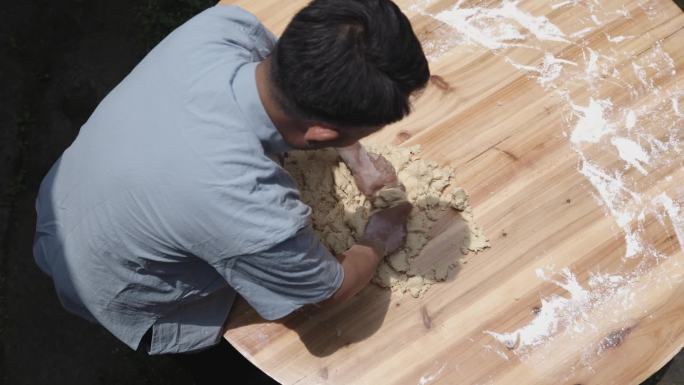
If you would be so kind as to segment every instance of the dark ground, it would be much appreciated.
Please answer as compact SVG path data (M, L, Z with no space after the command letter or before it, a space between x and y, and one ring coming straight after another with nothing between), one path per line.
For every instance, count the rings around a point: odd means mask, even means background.
M78 384L192 384L197 373L210 373L208 366L219 368L224 383L257 384L270 383L226 343L220 347L194 357L152 356L132 351L101 328L67 313L59 304L50 281L33 263L31 247L35 217L33 203L41 180L52 164L72 141L99 101L139 62L149 49L173 28L201 10L214 4L216 0L31 0L3 1L0 11L0 255L0 385Z
M168 356L150 356L132 351L101 328L66 313L59 304L50 281L34 264L31 249L35 220L33 205L40 181L52 164L72 141L98 102L127 74L149 49L174 27L199 11L214 4L215 0L3 0L0 9L0 341L0 385L83 384L192 384L198 364ZM226 347L204 354L202 362L218 362L224 383L257 384L265 383L238 354ZM648 384L684 384L684 359L680 354L663 379L661 373Z

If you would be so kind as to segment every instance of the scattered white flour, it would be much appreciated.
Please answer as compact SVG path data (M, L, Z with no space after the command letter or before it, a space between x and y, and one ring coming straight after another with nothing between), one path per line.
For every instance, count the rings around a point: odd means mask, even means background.
M629 110L626 116L626 118L625 125L628 130L630 130L634 128L636 124L636 115L634 111L633 110Z
M612 43L620 43L626 40L634 39L636 37L632 36L614 36L606 35L607 40Z
M555 10L561 8L568 6L572 6L575 7L579 5L582 0L567 0L559 3L553 4L552 3L551 8Z
M452 186L454 170L420 159L418 146L408 148L385 146L368 146L369 151L383 155L395 167L399 181L406 187L406 194L399 194L413 204L414 208L407 223L407 236L405 246L387 257L379 266L373 281L377 284L403 293L408 292L415 297L421 296L435 282L446 280L461 255L472 251L477 252L489 247L489 242L481 228L475 223L468 196L463 189ZM389 200L395 200L395 192L390 190L384 199L377 199L372 205L357 188L352 175L333 148L315 151L297 151L290 153L285 162L285 167L297 183L303 201L312 207L312 224L323 243L334 253L339 254L351 247L362 235L372 209L386 207ZM430 239L430 231L433 225L451 210L456 210L466 225L461 243L455 244L453 252L425 265L418 257Z
M586 67L586 71L592 78L596 78L599 74L598 60L599 58L598 54L593 50L591 48L587 48L590 54L587 66Z
M636 217L637 212L637 208L642 202L641 196L625 186L623 175L618 171L611 172L602 168L583 157L581 163L579 170L592 184L596 188L601 200L617 223L621 227L625 234L627 246L626 258L631 258L641 248L634 244L635 237L630 226L631 221Z
M632 17L631 13L630 12L627 8L626 5L622 5L622 7L616 11L615 11L618 15L622 16L627 19L631 19Z
M650 160L650 157L642 147L637 143L630 139L614 136L616 137L611 138L611 142L617 149L621 158L630 165L638 169L643 175L647 175L648 173L641 163L649 164Z
M459 0L452 9L438 13L434 18L450 26L464 37L467 41L481 45L490 49L497 49L509 47L531 35L541 40L555 41L569 43L564 33L544 16L534 16L518 8L519 0L504 0L498 8L494 7L490 8L480 7L462 8L464 0ZM518 29L518 25L523 27L522 31Z
M573 38L582 38L588 34L594 31L596 29L593 27L589 27L582 29L571 34L570 37Z
M501 350L496 348L489 344L486 344L482 347L487 351L488 351L492 352L496 354L501 358L505 360L510 360L510 359L506 353Z
M525 36L511 23L503 23L497 24L492 22L496 16L492 15L489 9L475 8L466 9L460 8L458 3L455 8L451 10L441 12L435 16L436 19L454 28L466 41L484 46L490 49L499 49L519 45L515 43L525 40ZM489 28L483 29L486 24Z
M422 376L419 380L418 385L427 385L433 382L443 371L446 367L446 364L443 364L438 371L430 375L426 375Z
M447 36L440 36L442 47L469 46L485 48L534 80L545 90L565 104L564 129L579 160L578 170L590 184L598 201L623 232L625 241L624 265L618 268L619 273L591 272L588 282L584 286L568 268L562 269L558 280L539 270L539 277L564 289L568 294L544 296L533 321L510 332L485 331L521 358L557 335L583 336L598 333L592 321L601 316L616 325L624 324L625 310L634 307L634 296L649 289L639 281L651 272L653 265L673 256L664 254L642 234L649 214L661 218L661 225L665 226L664 215L668 217L681 249L684 250L684 204L664 192L652 191L658 184L652 171L684 166L682 147L684 116L681 99L684 94L682 87L672 89L670 78L676 75L675 63L660 41L644 52L633 50L621 42L642 37L633 35L613 36L606 34L601 44L585 41L585 37L601 31L600 25L619 18L632 19L632 13L627 6L592 0L561 0L549 5L553 9L570 8L584 16L576 18L574 30L562 31L547 18L530 14L521 7L531 4L504 0L498 5L459 1L450 9L432 15L428 10L432 1L422 0L415 7L420 14L430 16L450 26L455 31ZM553 53L563 51L549 48L552 42L563 42L581 49L584 55L584 65L557 60ZM581 365L591 370L592 357L599 355L614 342L597 334L593 340L602 341L598 346L586 346L581 353ZM641 0L628 6L653 18L663 11L661 3L648 0ZM517 51L537 52L536 65L519 62ZM665 275L659 278L666 284L680 283L682 279ZM671 174L665 178L671 186L684 185L684 181L676 181ZM614 313L602 314L601 308L617 303ZM436 61L449 50L443 50L429 58ZM614 96L616 88L625 90L619 99ZM625 175L631 166L641 174ZM608 154L615 154L613 163L605 161Z
M681 204L674 202L666 193L661 193L652 200L652 203L662 205L670 219L680 244L681 250L684 250L684 209L681 208Z
M636 63L632 63L632 67L634 72L640 81L642 86L646 89L651 90L658 92L653 81L648 75L645 68Z
M578 144L584 142L597 143L605 135L615 132L612 124L606 118L605 114L612 106L611 102L607 100L595 100L591 98L588 107L583 107L571 104L571 106L579 118L577 124L571 134L570 139L573 143Z
M607 350L621 343L624 338L631 330L632 319L625 319L625 313L634 313L646 294L653 285L667 287L682 284L682 276L678 274L654 273L645 260L632 271L622 275L592 272L584 286L570 269L566 268L554 273L553 268L535 270L537 275L546 282L552 283L566 291L561 295L556 294L539 299L541 303L535 310L533 321L511 332L484 331L521 359L525 359L536 349L560 336L570 340L577 338L586 341L596 341L585 346L580 353L580 364L590 370L593 362ZM577 359L569 357L565 361L573 369ZM553 279L558 274L561 279ZM492 350L485 345L484 350ZM608 335L606 329L611 331Z
M500 333L489 331L484 332L495 338L509 349L515 349L520 352L543 343L551 336L557 333L560 328L578 328L580 324L576 322L590 305L591 297L590 293L578 283L576 278L568 268L561 270L563 281L558 281L548 278L542 269L536 269L537 276L541 278L554 283L568 291L570 298L556 295L546 298L542 298L538 313L531 323L511 333Z
M497 50L514 47L520 47L535 48L527 43L532 40L569 43L568 37L546 17L533 15L520 8L520 0L505 0L496 6L469 6L465 0L458 0L455 5L434 15L427 10L431 0L418 0L408 9L413 12L431 17L441 22L451 30L439 34L431 33L431 38L422 42L427 55L430 60L435 60L455 46L475 45Z
M530 72L537 73L537 81L544 86L549 85L560 76L563 69L563 65L577 66L577 63L562 59L556 58L551 52L546 52L544 56L544 60L541 65L537 67L519 64L507 58L507 61L516 68Z
M676 116L680 117L684 117L684 115L680 110L679 103L680 105L679 97L677 96L673 96L671 99L672 104L672 108Z

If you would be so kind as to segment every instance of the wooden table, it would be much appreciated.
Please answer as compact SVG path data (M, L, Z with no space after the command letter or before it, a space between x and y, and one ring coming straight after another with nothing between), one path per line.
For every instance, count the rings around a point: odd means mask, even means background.
M684 14L668 0L613 1L593 0L496 2L463 1L452 14L457 0L406 0L397 2L409 16L431 59L431 71L449 83L448 91L431 84L416 101L413 115L367 140L371 142L423 146L425 158L457 168L457 183L471 193L475 216L492 241L491 250L462 258L454 280L433 286L421 300L370 286L346 305L328 310L306 309L278 322L264 322L242 301L232 311L225 338L258 367L283 384L449 384L638 384L670 360L684 346L684 207L684 170L682 158L684 131ZM281 33L289 19L307 1L234 1L257 15L276 34ZM428 253L446 252L439 236L428 245Z

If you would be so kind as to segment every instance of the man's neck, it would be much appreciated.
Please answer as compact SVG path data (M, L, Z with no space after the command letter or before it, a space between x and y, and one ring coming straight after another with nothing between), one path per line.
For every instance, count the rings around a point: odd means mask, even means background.
M256 68L256 82L259 95L261 101L267 114L283 138L289 143L295 134L300 130L298 122L287 116L280 106L273 92L273 86L270 75L270 58L259 63Z

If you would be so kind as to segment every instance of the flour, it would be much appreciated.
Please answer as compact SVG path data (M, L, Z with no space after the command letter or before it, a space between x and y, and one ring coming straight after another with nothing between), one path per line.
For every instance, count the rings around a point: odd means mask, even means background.
M530 324L510 333L499 333L491 331L484 331L510 349L515 349L519 352L524 352L547 341L549 337L558 332L560 328L571 328L578 327L576 320L589 305L590 293L578 283L576 277L567 268L562 271L564 281L552 281L570 293L570 298L554 295L548 298L542 298L538 313ZM543 270L537 269L537 275L548 280Z
M597 53L593 50L590 48L586 49L588 50L590 54L588 62L586 68L586 72L591 76L589 77L596 78L599 74L598 61L599 57Z
M626 40L634 39L636 37L632 36L614 36L606 35L607 40L612 43L620 43Z
M552 3L551 8L555 10L561 8L569 6L579 6L581 0L567 0L559 3L553 4Z
M291 152L284 166L293 177L300 190L302 200L312 207L312 225L321 240L333 253L340 254L353 245L363 234L370 212L374 209L386 208L407 200L414 205L407 224L407 236L405 246L384 259L379 266L373 281L377 285L418 297L427 291L432 284L445 280L456 265L459 255L483 250L490 245L482 230L474 221L467 194L463 189L453 186L454 169L447 167L442 167L419 158L420 147L407 148L384 146L369 146L368 150L385 156L396 169L398 179L406 189L390 188L381 191L372 203L357 189L352 174L333 149ZM456 210L467 225L462 243L451 254L442 256L437 263L427 268L418 265L417 257L430 239L430 231L433 225L450 210Z
M652 203L661 205L664 208L670 219L680 244L681 250L684 250L684 210L681 205L672 200L667 194L662 193L652 199Z
M633 129L635 127L636 123L636 115L634 111L633 110L629 110L626 116L625 121L625 127L629 130Z
M570 36L572 38L582 38L590 33L594 31L595 28L591 27L587 27L587 28L582 29L572 33Z
M617 18L632 19L632 12L645 12L651 19L663 13L662 4L652 1L640 0L635 4L616 6L612 3L595 0L563 0L550 3L552 9L573 8L575 22L567 32L552 24L551 20L533 15L522 9L525 3L503 0L499 6L474 6L460 1L447 11L430 14L428 1L420 1L417 11L449 25L454 31L449 37L439 36L443 47L471 45L472 49L485 48L537 82L550 96L559 99L564 107L563 131L578 159L578 172L588 181L592 193L624 235L625 253L617 273L591 271L588 282L584 284L567 268L549 273L537 271L539 278L565 289L566 295L545 295L540 298L541 306L531 321L511 331L484 331L521 358L559 335L582 337L587 341L604 341L597 346L585 346L581 353L581 365L590 370L593 358L605 351L605 339L593 322L599 319L606 324L624 326L625 313L635 306L635 296L650 290L645 284L654 265L676 257L664 254L643 234L649 215L656 215L662 225L672 228L682 250L684 250L683 195L674 200L671 192L664 192L653 174L683 167L682 146L684 115L681 100L684 90L670 79L677 74L674 61L660 40L647 51L638 51L624 43L629 40L643 38L640 34L613 36L606 34L600 44L583 40L588 36L595 36L602 25ZM549 60L559 49L553 42L569 42L564 48L581 49L584 57L582 66ZM650 279L667 285L681 284L682 276L665 272ZM519 63L519 57L528 57L535 52L542 64ZM681 186L684 182L669 175L664 178L670 186ZM536 20L539 27L533 33L521 20ZM450 51L444 50L429 58L434 61ZM619 99L612 96L616 89L624 91ZM605 313L602 309L614 304L613 312ZM506 25L514 28L500 29L492 25ZM630 105L639 104L638 111ZM558 273L560 279L550 278Z
M507 62L518 69L538 74L536 75L537 81L544 86L550 85L554 81L561 75L564 65L577 66L577 63L562 59L557 58L551 53L548 52L544 54L544 59L541 65L536 67L535 66L523 65L506 58Z
M443 364L440 369L436 372L434 374L421 376L419 380L418 385L427 385L433 382L443 371L446 367L446 364Z
M627 237L633 240L632 231L630 224L637 214L637 208L642 202L641 195L626 187L622 172L616 171L609 171L602 168L583 157L579 171L587 178L597 190L602 202L606 207L611 215L622 229ZM626 257L628 258L634 256L627 252Z
M410 11L433 18L441 22L442 26L437 30L432 32L430 39L422 41L424 50L429 60L437 60L453 47L482 46L492 50L501 50L514 47L535 49L539 46L530 42L533 40L552 42L570 42L567 36L547 18L542 16L535 16L521 9L519 0L512 1L508 0L502 2L497 6L479 7L475 6L467 7L465 1L459 0L451 7L435 14L428 12L431 0L418 0L409 7Z
M679 103L680 105L679 96L673 96L671 99L672 105L672 109L677 117L684 117L684 112L683 114L680 110Z
M630 139L619 137L611 137L611 142L617 149L621 158L630 165L638 169L643 175L647 175L648 173L641 163L649 164L650 160L650 156L646 152L640 145Z
M571 105L579 118L570 138L573 143L578 144L584 142L597 143L602 137L615 131L610 122L608 122L605 115L612 106L612 102L605 100L595 100L592 98L587 107L583 107L572 104Z
M544 16L534 16L518 8L519 1L505 1L498 7L487 8L483 7L475 7L467 8L461 7L464 1L459 1L452 9L443 11L433 16L438 20L453 28L465 42L476 44L492 49L500 49L509 47L522 46L520 42L526 40L530 35L542 40L561 42L569 42L564 34ZM522 30L517 26L523 26Z
M436 19L443 22L462 34L463 38L470 42L479 44L491 49L498 49L521 45L516 43L524 40L525 36L516 29L513 25L505 23L494 26L484 31L476 25L487 22L487 15L481 13L477 10L465 10L457 9L450 11L445 11L436 15Z

